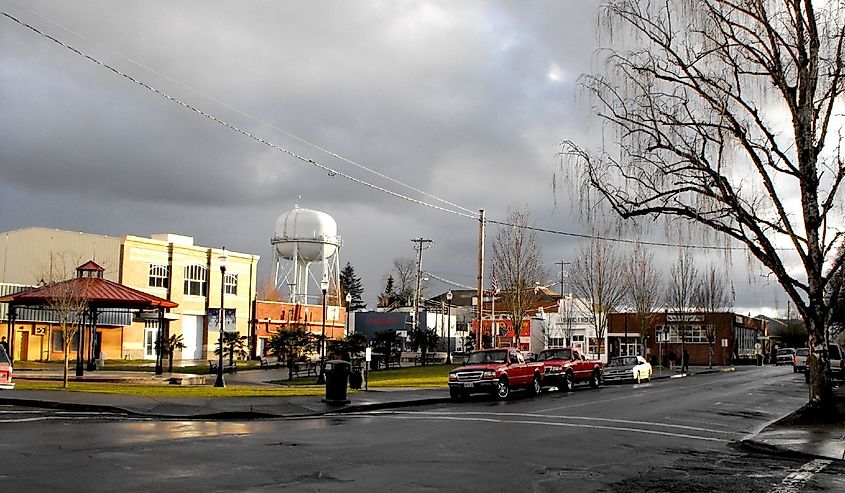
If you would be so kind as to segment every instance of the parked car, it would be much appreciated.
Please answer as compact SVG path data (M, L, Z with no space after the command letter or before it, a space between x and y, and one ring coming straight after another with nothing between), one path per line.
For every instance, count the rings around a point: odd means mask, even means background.
M448 382L451 398L455 401L465 400L471 393L478 393L485 392L490 393L499 399L507 398L512 388L527 388L529 392L536 395L542 391L542 381L545 369L543 362L526 362L523 356L518 350L510 348L499 348L474 351L470 354L464 365L449 372Z
M13 370L11 362L3 347L0 345L0 389L8 390L13 389L15 384L12 382Z
M785 365L793 365L793 357L796 351L792 348L782 348L777 350L776 357L776 366Z
M843 348L838 344L828 344L828 354L830 362L831 376L833 380L841 381L845 375L845 359L843 359Z
M634 381L639 384L644 380L650 380L652 373L652 366L641 356L619 356L611 359L604 369L603 378L604 382Z
M842 381L845 376L845 359L843 359L845 352L840 344L832 343L828 345L827 351L830 363L831 377L834 381ZM809 367L805 367L805 380L808 384L810 380L810 374Z
M561 390L568 392L572 391L576 382L589 382L592 388L598 388L601 382L604 363L599 360L586 359L579 350L571 347L563 347L561 348L546 349L537 354L537 360L542 361L545 365L544 383L550 386L554 386Z
M806 371L807 367L807 358L809 355L809 348L797 348L793 357L793 369L794 373Z

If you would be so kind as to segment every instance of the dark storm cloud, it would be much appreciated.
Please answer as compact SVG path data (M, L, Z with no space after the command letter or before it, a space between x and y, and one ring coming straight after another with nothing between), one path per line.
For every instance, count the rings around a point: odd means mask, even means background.
M347 174L419 200L445 205L335 158L276 130L289 132L386 175L475 211L483 207L491 218L504 219L509 205L527 206L539 226L584 232L566 198L556 205L550 188L558 142L564 138L576 140L586 132L587 105L576 96L577 76L594 70L596 2L304 2L34 1L23 8L12 2L0 2L6 11L185 102L286 149ZM334 176L200 116L74 54L3 17L0 22L0 172L0 231L38 225L116 235L170 232L195 236L197 244L222 246L262 255L261 271L269 276L272 258L269 242L276 217L296 205L327 211L337 220L344 243L341 262L351 261L365 281L366 299L372 306L393 258L413 255L410 238L429 237L437 243L426 252L425 267L443 277L474 286L477 221L425 207ZM556 277L553 262L573 257L580 241L567 237L542 235L551 277Z

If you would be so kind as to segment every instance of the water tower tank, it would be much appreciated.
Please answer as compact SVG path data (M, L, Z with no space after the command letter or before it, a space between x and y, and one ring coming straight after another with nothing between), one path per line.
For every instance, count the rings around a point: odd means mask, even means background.
M318 296L308 298L309 284L316 288L315 292L320 293L323 279L329 281L328 294L336 297L339 292L339 250L342 242L337 232L337 224L331 216L320 211L296 207L292 210L282 214L277 218L275 225L275 235L270 239L275 251L274 255L276 286L281 290L289 290L291 302L304 304L321 301ZM322 271L314 275L310 272L311 263L322 263Z
M298 260L308 262L315 262L323 260L334 255L339 245L336 221L329 215L321 211L297 208L293 210L282 214L277 218L275 226L276 237L274 242L276 250L281 257L287 260Z

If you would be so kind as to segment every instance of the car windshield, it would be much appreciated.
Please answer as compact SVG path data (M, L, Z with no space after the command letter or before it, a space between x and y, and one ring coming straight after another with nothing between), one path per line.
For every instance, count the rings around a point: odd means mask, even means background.
M638 362L637 358L633 356L629 357L620 357L612 359L607 366L611 367L618 366L637 366Z
M809 350L805 348L800 348L802 349L797 349L795 354L799 356L808 356L809 352Z
M570 360L572 353L571 349L557 349L555 350L545 350L541 352L538 359L541 361L544 361L553 359L557 359Z
M791 349L781 349L776 353L779 355L789 355L793 354L793 350Z
M0 346L0 363L11 364L7 354L6 354L4 346Z
M829 345L829 358L832 359L837 360L842 359L841 352L840 354L839 346L835 345L831 344L833 345Z
M489 363L493 362L498 363L505 362L507 351L481 351L471 353L467 361L468 364Z

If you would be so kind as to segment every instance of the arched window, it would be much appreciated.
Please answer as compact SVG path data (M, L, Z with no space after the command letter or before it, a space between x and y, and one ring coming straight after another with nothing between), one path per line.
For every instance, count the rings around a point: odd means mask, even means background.
M190 265L185 267L184 279L184 293L187 295L202 296L206 296L207 290L207 268L202 265Z
M151 264L149 268L149 287L166 288L169 284L169 269L167 265L163 265Z
M227 273L225 276L225 294L237 295L237 290L238 276L237 274Z

